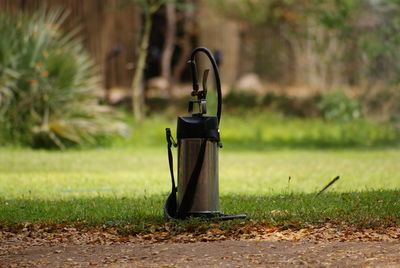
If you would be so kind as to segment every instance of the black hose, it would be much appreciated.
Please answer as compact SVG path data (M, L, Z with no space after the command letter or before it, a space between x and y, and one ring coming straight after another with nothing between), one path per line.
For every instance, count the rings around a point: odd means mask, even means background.
M203 47L198 47L192 51L190 60L191 66L193 85L193 90L196 91L199 89L199 86L197 74L195 60L195 55L197 52L201 52L205 53L208 57L212 65L215 77L217 90L217 96L218 100L217 105L217 112L218 126L219 124L221 119L222 103L222 96L221 85L218 67L216 62L212 54L207 48Z

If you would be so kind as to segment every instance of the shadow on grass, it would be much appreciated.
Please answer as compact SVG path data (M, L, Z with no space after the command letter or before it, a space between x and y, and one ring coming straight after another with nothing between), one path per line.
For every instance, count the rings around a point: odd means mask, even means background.
M367 228L377 226L388 226L400 224L400 190L395 190L374 191L339 193L328 193L318 196L314 193L310 194L286 193L270 195L225 195L221 197L221 209L227 214L234 214L247 213L249 217L245 220L236 220L221 224L226 228L230 228L240 222L247 221L267 223L281 228L294 228L308 225L322 224L327 222L352 225L362 228ZM166 195L154 195L149 197L127 198L106 197L84 198L77 198L62 200L21 199L8 199L0 198L0 224L4 227L16 225L27 222L37 224L54 224L61 223L74 225L78 223L88 226L104 225L109 226L133 226L133 233L145 232L149 226L162 225L168 222L163 216L162 212L163 204ZM200 220L187 220L174 224L184 226L206 223Z

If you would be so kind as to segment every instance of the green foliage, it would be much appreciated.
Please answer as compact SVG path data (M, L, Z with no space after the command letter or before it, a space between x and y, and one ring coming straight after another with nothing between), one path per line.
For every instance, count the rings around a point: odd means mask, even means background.
M366 6L366 9L375 16L380 18L378 19L368 29L360 32L358 40L358 45L362 50L363 56L367 59L363 61L367 64L367 68L363 68L364 75L370 79L389 80L389 82L398 84L400 81L400 54L398 48L400 44L400 21L399 17L400 11L400 2L396 1L378 1Z
M252 107L253 108L260 105L262 98L257 95L257 94L249 92L245 92L241 91L231 90L223 99L223 103L228 107L233 109L240 108L248 108Z
M323 25L328 28L334 29L338 29L342 31L349 30L349 27L351 27L361 8L362 2L359 0L335 0L331 1L317 0L313 0L309 1L305 1L309 3L306 8L306 13L311 14L316 18L317 22Z
M232 91L224 98L224 105L229 110L234 111L238 109L244 109L251 110L255 108L261 109L266 108L273 111L282 113L287 116L302 117L309 117L313 118L317 117L321 117L328 120L343 121L347 122L362 118L361 104L361 100L350 98L341 90L337 90L305 97L291 97L283 94L281 95L277 95L271 92L262 97L258 94L247 92Z
M325 120L317 118L312 119L290 118L260 111L259 114L249 113L244 112L242 116L226 116L222 119L221 132L222 141L226 149L234 148L248 150L248 149L259 150L274 148L353 148L389 146L397 146L400 139L400 133L398 129L388 124L366 122L362 120L355 120L347 122L331 120Z
M318 108L319 108L324 118L328 120L335 120L348 122L357 119L361 118L362 114L360 102L358 100L347 97L343 91L339 90L334 90L336 91L323 94L321 100L318 104Z
M400 80L400 53L398 48L400 44L400 4L399 0L383 1L337 0L328 1L324 0L270 0L266 1L254 0L215 0L210 2L215 9L225 16L242 21L246 28L242 32L247 49L242 51L253 65L253 71L262 77L270 80L286 82L287 70L291 68L293 64L300 64L293 72L300 81L295 82L305 83L322 88L340 86L364 87L366 92L377 85L377 81L387 87L380 90L389 91L393 84L399 85Z
M255 150L259 151L272 149L305 148L309 149L332 148L365 148L388 147L398 147L400 136L400 130L390 124L369 122L361 119L348 121L332 120L326 120L319 118L309 118L289 117L266 111L261 109L249 111L244 109L229 110L227 107L223 107L225 116L221 119L221 138L225 150ZM138 148L166 146L165 141L165 128L170 127L175 136L176 119L175 114L170 118L152 116L140 123L134 122L128 122L134 130L128 138L115 138L113 144L113 148ZM182 111L179 115L185 115L187 111Z
M329 28L345 28L349 26L353 16L359 9L361 0L336 0L332 1L318 0L303 0L299 1L289 0L236 0L232 1L220 0L211 0L210 3L215 9L221 11L227 16L247 22L255 25L259 25L272 22L278 22L293 23L299 25L310 19L311 17L321 24Z
M167 0L126 0L124 4L122 5L125 5L129 3L133 3L139 6L141 10L144 14L152 14L156 12L162 5L168 2L170 2ZM173 1L171 1L171 2L175 2Z
M98 90L99 82L93 62L83 48L79 39L75 37L77 29L71 31L65 34L59 29L68 14L60 9L54 9L47 12L43 9L33 14L11 13L0 13L0 31L2 35L0 42L0 131L1 143L12 143L40 147L52 147L56 146L62 149L71 145L95 144L108 135L117 131L120 126L111 120L110 112L107 108L98 105L96 94Z
M278 3L281 1L273 0L237 0L233 1L219 0L210 0L209 3L215 8L221 11L225 14L236 19L257 24L264 23L272 14L271 10L274 4Z
M138 5L143 13L147 13L152 14L158 11L160 7L166 4L172 4L178 9L184 10L187 9L192 9L194 8L192 4L186 2L181 0L125 0L120 6L121 8L128 4L132 3Z

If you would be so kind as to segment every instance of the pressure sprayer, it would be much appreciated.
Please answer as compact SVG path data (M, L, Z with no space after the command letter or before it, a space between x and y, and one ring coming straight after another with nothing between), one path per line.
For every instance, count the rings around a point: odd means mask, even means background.
M177 119L177 142L176 144L168 127L166 130L166 136L168 148L168 156L172 187L172 190L167 199L164 208L164 213L167 218L174 219L184 219L188 217L198 217L224 219L224 220L240 218L245 218L246 214L234 215L225 215L219 211L219 188L218 165L218 151L222 146L220 140L219 125L221 120L222 100L221 86L218 67L214 58L210 51L202 46L192 51L189 63L191 67L191 71L193 83L193 90L190 96L198 98L189 101L189 105L188 110L191 116L179 116ZM216 116L204 116L207 112L206 102L207 90L207 80L209 69L206 69L203 74L202 81L203 90L199 90L199 85L195 57L198 52L202 52L207 56L211 63L214 72L217 91L217 112ZM174 176L172 146L178 147L178 182L176 187Z

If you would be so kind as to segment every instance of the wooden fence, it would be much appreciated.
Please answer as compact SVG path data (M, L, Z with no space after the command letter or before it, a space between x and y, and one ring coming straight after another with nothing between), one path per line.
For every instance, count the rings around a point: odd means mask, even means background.
M19 10L32 11L42 7L48 8L60 6L71 12L64 26L66 30L79 26L84 40L84 44L95 60L99 71L103 78L103 84L104 88L109 88L120 87L125 88L130 87L134 65L135 54L137 45L137 41L141 23L139 10L135 5L129 5L121 6L124 0L0 0L0 11L15 10Z

